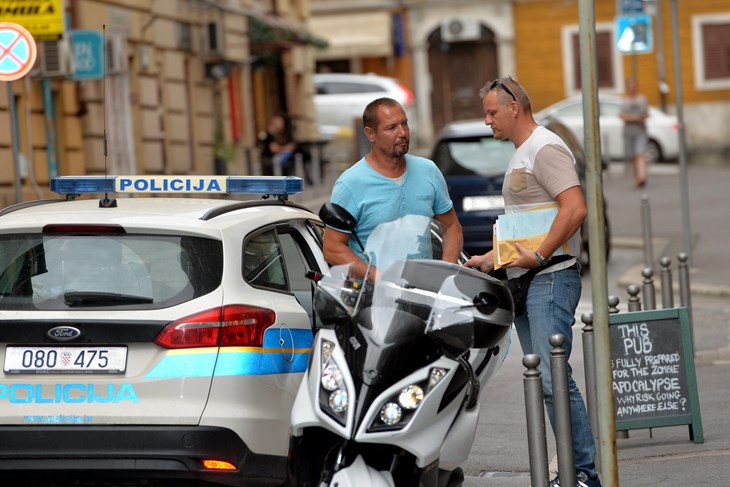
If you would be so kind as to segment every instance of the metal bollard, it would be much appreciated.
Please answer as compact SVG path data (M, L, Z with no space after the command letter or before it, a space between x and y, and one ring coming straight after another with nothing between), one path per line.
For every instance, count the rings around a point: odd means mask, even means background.
M570 402L568 384L567 360L566 351L562 346L567 338L561 334L555 334L550 337L549 341L552 346L550 358L555 430L556 448L558 459L558 469L560 476L560 484L569 486L576 485L575 460L574 456Z
M644 278L642 285L642 293L644 306L643 307L644 310L655 310L656 308L655 289L653 279L653 269L649 267L643 269L642 274Z
M608 298L609 311L608 309L609 314L614 314L619 312L618 306L620 301L618 297L616 296L611 295Z
M321 148L315 144L315 146L311 152L311 180L314 186L318 188L322 185L321 156Z
M673 296L673 286L670 266L671 262L670 258L665 256L660 259L661 271L661 281L662 303L663 308L665 309L674 307Z
M693 349L694 351L694 339L692 313L691 297L689 271L688 260L689 256L686 252L680 252L677 257L679 262L678 266L680 293L680 302L682 307L686 307L687 310L690 328L690 334L692 339Z
M642 222L644 246L644 258L646 267L653 267L653 249L651 225L649 198L647 195L642 195Z
M301 153L296 153L295 156L295 175L300 178L305 179L305 169L304 164L303 157Z
M531 484L535 486L547 486L549 482L548 457L546 434L546 428L543 401L542 378L539 370L540 358L538 354L529 354L524 356L522 362L526 369L523 381L524 386L529 456L531 480Z
M598 431L598 416L596 404L596 397L597 393L596 388L595 355L593 319L592 313L588 313L581 315L581 320L584 324L582 336L585 380L586 390L586 406L588 411L592 429L594 433Z
M641 302L638 296L640 292L639 286L632 284L627 287L627 291L629 295L628 302L628 311L630 312L637 311L641 311Z

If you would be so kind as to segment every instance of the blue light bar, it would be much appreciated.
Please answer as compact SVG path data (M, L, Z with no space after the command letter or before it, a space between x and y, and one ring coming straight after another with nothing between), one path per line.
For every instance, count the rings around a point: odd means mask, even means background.
M61 176L51 179L51 191L60 194L112 193L145 193L168 194L196 193L207 194L263 194L286 195L296 194L303 191L303 178L284 176L113 176L109 177L101 176Z

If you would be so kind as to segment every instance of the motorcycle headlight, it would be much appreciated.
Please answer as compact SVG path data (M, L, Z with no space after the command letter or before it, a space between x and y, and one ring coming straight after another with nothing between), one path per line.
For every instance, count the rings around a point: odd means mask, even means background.
M401 389L399 393L392 396L385 401L381 407L379 416L375 418L367 430L372 432L381 431L390 431L404 428L415 414L429 392L447 376L449 371L447 369L434 367L430 371L428 379L424 380L420 382L411 384Z
M332 354L335 349L335 344L327 340L322 340L320 344L321 356L321 366L319 394L319 398L320 408L328 415L342 425L345 425L349 396L342 372L333 359Z
M321 383L323 388L328 391L333 391L337 390L339 385L342 381L342 375L340 369L333 363L327 363L323 369L321 376Z
M346 411L348 403L348 397L346 392L339 389L337 389L330 394L328 404L332 411L339 413Z
M403 389L398 397L398 403L404 408L410 410L415 410L420 404L423 400L424 396L424 392L422 388L418 385L414 384L407 387Z
M388 402L381 408L380 413L380 421L386 425L392 426L396 424L402 420L403 414L401 407L397 404L393 402Z

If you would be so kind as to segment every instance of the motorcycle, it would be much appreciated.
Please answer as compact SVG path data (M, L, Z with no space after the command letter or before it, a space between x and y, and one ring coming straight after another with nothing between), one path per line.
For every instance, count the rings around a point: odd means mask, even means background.
M315 276L314 308L321 324L315 335L310 361L292 408L289 460L286 486L455 487L462 485L464 477L460 467L470 454L478 422L480 392L502 363L509 349L514 312L511 295L501 281L476 270L439 260L442 242L437 221L421 216L411 215L373 230L363 250L368 264L365 276L354 276L349 265L332 266L323 276ZM327 202L319 215L329 227L350 232L359 244L354 218L342 208Z

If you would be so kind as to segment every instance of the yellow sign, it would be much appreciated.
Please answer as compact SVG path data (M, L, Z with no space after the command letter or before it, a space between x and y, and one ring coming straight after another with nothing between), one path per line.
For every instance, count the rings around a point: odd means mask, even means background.
M38 40L55 40L64 33L64 21L63 0L0 0L0 21L16 23L24 27Z

